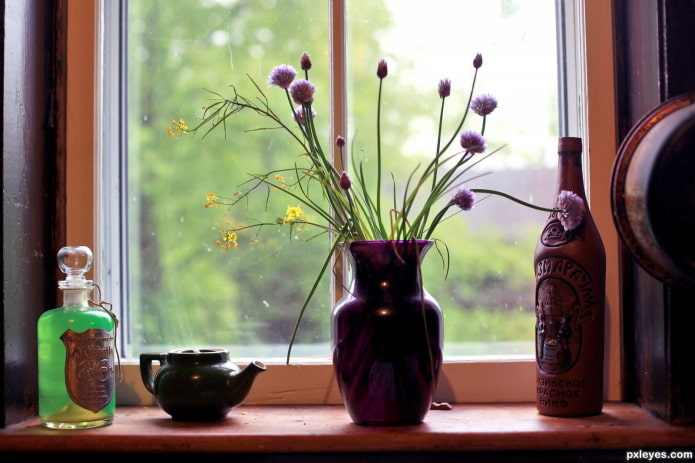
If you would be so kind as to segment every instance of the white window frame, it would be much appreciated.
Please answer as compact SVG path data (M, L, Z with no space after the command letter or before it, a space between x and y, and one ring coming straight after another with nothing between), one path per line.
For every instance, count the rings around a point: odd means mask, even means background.
M98 39L106 21L121 20L117 15L102 13L116 4L117 0L69 0L68 5L68 157L67 182L68 244L85 244L95 250L94 279L98 284L117 272L125 272L127 268L126 256L120 252L112 253L100 243L119 238L123 232L120 228L100 229L97 223L110 223L99 219L117 212L104 209L97 198L105 194L116 194L124 186L100 173L121 168L119 156L104 156L105 148L115 142L112 137L120 132L108 126L108 120L102 117L102 109L123 110L117 93L105 93L98 83L110 61L121 59L116 50L104 50ZM569 125L580 126L580 132L561 134L582 136L585 140L587 185L592 212L603 238L607 253L607 300L605 397L609 400L621 400L620 363L621 338L620 331L618 240L610 208L610 174L617 149L614 118L612 31L611 3L603 0L557 0L573 20L567 22L568 32L577 45L565 61L567 66L579 69L580 80L567 87L566 94L577 97L566 102L571 108ZM533 401L535 396L535 360L528 358L467 358L445 360L435 400L453 402L514 402ZM277 364L268 365L268 371L259 377L246 402L260 404L336 404L341 402L330 363L307 363L298 368ZM137 359L121 359L122 382L117 384L118 405L149 405L153 399L142 384ZM345 63L344 0L326 0L330 2L332 45L339 63ZM344 110L332 112L333 139L337 133L345 133L346 116ZM121 307L120 286L108 286L103 293L117 307ZM332 108L346 100L343 80L332 91ZM344 76L344 64L331 70L335 75ZM128 322L120 312L121 326ZM116 283L127 279L115 278ZM92 177L95 182L84 182Z

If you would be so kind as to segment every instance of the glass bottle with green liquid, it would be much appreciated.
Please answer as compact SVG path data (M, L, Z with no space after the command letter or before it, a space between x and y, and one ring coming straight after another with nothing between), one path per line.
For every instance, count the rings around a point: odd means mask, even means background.
M87 246L62 247L57 255L58 265L66 275L65 280L58 281L58 286L63 292L63 306L44 312L38 320L39 417L43 426L58 429L83 429L104 426L112 423L115 410L114 356L115 348L115 320L112 314L103 308L89 306L89 296L95 285L92 280L86 280L85 273L92 267L92 252Z

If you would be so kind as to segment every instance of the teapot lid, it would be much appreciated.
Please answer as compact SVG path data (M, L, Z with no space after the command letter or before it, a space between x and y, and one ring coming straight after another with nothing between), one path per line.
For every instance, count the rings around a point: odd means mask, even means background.
M191 364L206 363L213 363L226 362L228 359L228 350L223 348L181 348L177 349L173 349L168 352L169 361L173 360L179 363L187 363Z

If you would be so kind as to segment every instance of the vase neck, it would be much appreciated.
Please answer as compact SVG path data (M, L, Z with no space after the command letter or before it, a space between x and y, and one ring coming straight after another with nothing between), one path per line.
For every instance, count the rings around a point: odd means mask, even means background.
M352 242L350 248L350 253L354 274L353 289L357 294L367 292L373 295L378 293L387 294L399 293L405 295L417 293L421 291L420 265L424 256L431 245L431 241L410 241L406 242L384 241L377 242Z

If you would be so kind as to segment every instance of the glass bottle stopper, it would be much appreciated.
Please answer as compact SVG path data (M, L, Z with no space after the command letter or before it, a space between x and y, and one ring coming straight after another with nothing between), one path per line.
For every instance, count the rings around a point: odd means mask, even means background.
M92 281L85 278L84 274L91 268L93 257L92 251L86 246L79 246L75 247L69 246L60 249L57 255L57 259L60 270L67 275L65 280L58 281L58 287L61 289L91 289L93 285Z

